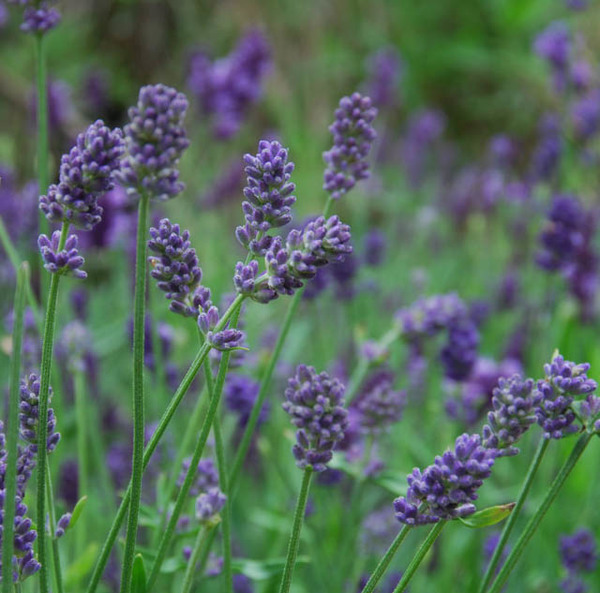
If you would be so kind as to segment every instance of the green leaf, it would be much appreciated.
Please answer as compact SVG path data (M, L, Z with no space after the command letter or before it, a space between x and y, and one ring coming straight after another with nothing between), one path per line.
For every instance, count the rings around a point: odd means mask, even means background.
M468 527L473 528L481 528L497 524L506 518L512 511L516 503L509 503L504 505L499 505L487 508L477 512L464 518L458 518L462 523Z
M83 512L88 500L87 496L83 496L76 504L72 512L71 519L69 523L68 529L72 529L74 528L82 513Z
M146 572L143 558L141 554L136 554L133 565L132 576L131 593L146 593Z

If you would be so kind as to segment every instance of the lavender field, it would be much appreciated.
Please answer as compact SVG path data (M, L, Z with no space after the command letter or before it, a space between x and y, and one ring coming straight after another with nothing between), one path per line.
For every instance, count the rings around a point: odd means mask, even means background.
M440 0L418 3L401 0L222 0L0 0L0 467L0 593L592 593L600 591L600 228L600 3L596 0Z

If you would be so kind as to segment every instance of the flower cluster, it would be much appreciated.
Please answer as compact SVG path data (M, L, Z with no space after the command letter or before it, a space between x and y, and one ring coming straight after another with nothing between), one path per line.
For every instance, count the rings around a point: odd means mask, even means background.
M387 429L391 424L400 421L406 401L406 391L393 390L394 376L389 370L382 369L374 372L364 383L356 401L356 407L360 414L360 420L361 428L367 432L378 432Z
M63 249L60 248L61 231L56 230L49 239L45 234L41 234L38 239L38 244L44 264L44 268L49 272L53 274L70 275L77 278L84 279L87 277L87 273L81 269L85 262L84 258L79 255L78 246L78 237L74 234L69 236L66 240Z
M238 262L234 283L237 291L258 302L267 303L282 294L290 295L303 286L303 281L314 277L318 268L334 261L339 261L346 255L352 252L350 229L336 215L327 219L320 217L308 223L303 230L294 229L288 235L285 245L280 237L273 238L265 254L265 273L259 275L258 262L252 261L246 265Z
M347 412L343 406L344 387L338 379L333 379L325 372L318 374L313 367L299 365L294 376L289 379L285 394L286 400L283 404L283 408L291 417L292 422L298 429L296 435L297 441L292 450L298 466L302 469L311 466L313 470L319 472L324 471L332 457L332 452L335 446L343 437L348 423Z
M183 124L188 104L185 95L162 84L144 86L140 90L137 105L129 109L129 123L124 127L126 153L118 179L131 197L137 198L143 193L156 200L165 201L178 195L184 188L184 184L179 181L179 172L177 167L182 154L189 144Z
M22 32L33 34L42 35L55 28L61 22L61 15L48 1L18 0L8 0L8 4L15 4L24 6L23 21L21 28Z
M224 387L224 397L227 408L238 415L238 423L241 427L245 427L248 421L255 402L258 396L259 389L260 385L256 381L249 377L237 374L229 374ZM269 411L268 406L264 405L260 412L258 420L259 424L265 421Z
M246 164L247 184L243 191L246 198L242 205L245 217L246 224L237 228L236 233L238 241L252 253L256 255L264 255L270 244L272 238L264 234L272 228L284 226L292 220L291 209L297 199L292 194L295 188L294 184L290 182L291 174L294 169L294 163L288 160L288 150L282 147L279 142L260 140L258 147L258 152L255 156L247 154L243 157Z
M204 53L198 52L191 57L187 82L192 93L196 98L200 110L204 116L212 120L213 134L220 139L227 139L237 133L250 106L258 100L262 92L263 82L271 64L269 44L260 31L253 30L244 36L229 56L212 62Z
M556 21L550 24L548 28L537 36L534 43L534 52L549 63L553 71L555 90L560 91L564 89L566 81L567 70L572 50L572 41L570 32L566 24L560 21Z
M560 271L568 282L569 289L580 305L582 317L586 319L594 316L595 300L598 288L598 271L600 259L593 243L596 229L596 218L593 212L587 211L575 197L570 195L558 195L554 199L548 215L548 220L540 235L542 249L537 258L538 265L549 271Z
M202 277L202 271L195 250L191 247L189 231L181 231L178 224L173 224L166 218L160 221L159 227L150 229L151 238L148 242L149 250L158 255L149 257L152 268L151 274L158 282L158 287L166 293L166 297L171 300L170 311L188 317L197 317L198 326L212 348L222 351L241 347L244 335L240 330L227 327L218 331L214 331L220 321L219 309L212 303L210 289L200 284Z
M550 363L544 366L545 378L537 382L537 389L541 396L539 403L535 410L537 421L544 431L544 438L560 439L579 430L579 427L575 424L576 416L572 408L575 397L589 395L597 389L597 383L586 375L590 367L589 363L577 364L565 360L561 355L556 354Z
M399 310L395 316L399 329L401 337L412 343L418 343L427 337L433 336L447 329L447 343L442 349L440 355L446 376L455 381L463 381L468 378L477 360L477 349L479 345L479 333L466 305L455 293L444 295L436 295L432 297L419 299L410 307Z
M388 47L378 51L369 58L369 69L370 73L368 85L369 93L373 103L378 109L397 107L399 102L398 87L402 73L402 61L396 49L392 47Z
M508 379L500 378L497 386L493 392L492 402L493 410L488 413L488 423L483 428L483 444L486 448L497 450L497 457L517 455L520 451L514 445L536 420L535 407L541 402L541 394L534 389L535 384L532 379L522 380L520 376L516 375Z
M406 478L409 486L406 497L398 497L394 502L397 520L408 525L421 525L466 516L475 512L475 507L471 502L477 499L477 491L490 474L497 455L496 450L484 447L480 436L465 433L456 439L454 451L448 450L441 456L437 456L434 463L422 471L417 468Z
M571 535L566 535L561 537L559 543L559 549L562 565L567 571L567 575L560 583L561 588L564 593L584 593L588 590L581 577L583 573L595 571L598 560L598 552L595 538L592 532L586 529L581 528Z
M81 229L90 230L100 221L103 209L98 204L98 198L113 188L115 173L119 167L124 149L121 129L110 130L100 119L93 123L86 131L78 136L75 144L68 154L63 155L61 161L59 184L49 186L47 195L40 196L40 208L50 222L67 222Z
M207 522L217 515L223 507L226 501L226 496L220 491L218 473L213 461L208 458L200 460L198 464L195 479L188 494L195 499L195 511L196 519L201 522ZM178 478L177 485L181 487L190 468L190 459L186 459L183 463L182 470ZM182 517L182 521L185 523L189 521L189 517Z
M148 242L148 250L157 255L149 257L151 269L151 276L158 281L157 287L166 293L166 298L171 300L170 310L181 315L194 317L198 316L198 305L195 301L194 294L200 285L202 277L202 272L195 249L191 247L189 231L185 230L181 233L179 224L173 224L166 218L160 221L158 228L150 228L150 234L151 238Z
M39 403L40 379L37 374L32 373L26 378L21 380L20 387L19 421L20 423L20 435L23 440L29 444L33 452L37 451L38 434L37 430L39 419ZM47 433L47 448L48 452L54 451L60 439L60 433L56 432L56 418L52 408L48 408ZM48 400L50 401L52 396L52 389L49 388Z
M368 178L370 173L367 158L376 134L372 124L378 111L372 106L371 99L355 92L349 97L344 97L340 100L338 108L335 112L335 120L329 129L333 136L333 147L322 155L326 164L323 188L329 193L333 199L339 199L355 186L358 181Z

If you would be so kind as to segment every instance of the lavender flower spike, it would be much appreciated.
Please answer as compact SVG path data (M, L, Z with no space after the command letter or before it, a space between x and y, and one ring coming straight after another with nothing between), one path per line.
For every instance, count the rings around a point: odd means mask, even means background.
M330 193L333 199L339 199L355 186L356 182L368 178L369 174L369 165L366 159L376 134L372 124L378 111L372 106L370 98L362 96L355 92L349 97L344 97L340 100L338 108L335 112L335 120L329 129L333 136L334 143L332 148L322 155L326 164L323 188Z
M437 456L433 465L428 466L422 473L417 467L407 478L409 486L406 497L399 497L394 502L396 517L400 522L409 525L421 525L470 515L476 510L472 502L477 499L477 491L490 474L498 451L483 446L479 435L470 435L465 433L456 439L454 451L448 450L441 456ZM424 504L423 510L418 508Z
M181 232L178 224L173 224L166 218L161 220L158 228L150 228L150 234L151 238L148 242L148 250L157 255L149 257L151 268L151 276L158 281L158 288L166 293L166 298L171 299L170 310L181 315L195 317L199 312L194 292L199 288L202 277L202 273L196 252L191 246L189 231L185 230Z
M21 26L21 30L26 33L37 34L43 35L56 27L61 22L61 15L56 9L50 6L48 2L43 1L38 3L34 6L30 6L26 7L23 16L23 22Z
M33 452L37 451L37 443L38 437L37 428L39 420L39 402L40 380L39 376L32 372L26 379L22 379L20 385L20 396L19 413L20 435L23 440L26 441ZM54 451L60 439L60 433L56 432L56 419L53 409L49 407L48 411L47 448L48 452ZM49 402L52 397L52 389L49 387Z
M176 196L184 189L184 184L179 181L179 172L177 167L182 154L189 144L183 124L188 102L184 94L162 84L141 87L137 105L129 109L130 122L125 128L125 142L127 154L118 177L119 182L126 188L128 195L137 198L142 193L147 193L150 197L160 201L165 201Z
M541 395L534 388L534 382L531 378L523 381L516 375L509 379L500 378L498 385L494 390L492 399L493 411L488 413L488 423L483 428L483 444L485 448L498 450L497 457L518 455L519 451L514 445L536 420L535 407L540 403Z
M314 368L303 365L299 365L294 376L289 379L285 395L287 401L283 403L283 409L291 416L292 422L297 428L297 443L292 448L298 467L303 469L310 465L317 472L324 471L332 457L332 450L343 437L348 424L347 413L343 406L344 387L339 380L330 378L328 374L324 372L317 374Z
M589 363L577 364L566 360L557 353L553 358L551 363L544 365L545 379L538 381L537 390L541 394L540 402L536 409L537 422L544 429L544 438L560 439L579 430L578 426L574 423L576 419L575 413L571 406L577 396L589 395L597 389L596 381L588 378L586 374L590 367Z
M50 239L44 234L40 235L38 239L38 244L42 258L44 262L44 268L49 272L54 274L71 275L77 278L84 279L87 277L87 273L81 269L85 262L84 258L78 254L78 240L77 235L70 235L67 239L63 250L59 250L61 231L55 231Z
M98 204L98 198L114 187L114 176L120 164L124 148L121 129L110 130L101 120L97 120L94 124L90 125L85 133L79 134L75 145L68 154L62 155L59 180L58 185L50 185L47 195L40 196L40 208L50 222L68 222L81 229L90 230L100 221L103 210Z
M225 505L226 501L226 497L219 488L213 487L198 496L196 500L196 518L203 523L208 522L214 519Z

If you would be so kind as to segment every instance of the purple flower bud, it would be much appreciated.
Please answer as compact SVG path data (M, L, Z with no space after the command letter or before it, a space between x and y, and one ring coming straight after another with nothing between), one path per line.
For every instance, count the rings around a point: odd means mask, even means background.
M217 515L224 506L226 502L227 498L216 486L199 495L196 501L196 518L203 523L209 521Z
M195 479L190 489L189 496L196 498L202 493L214 488L218 487L219 483L218 473L213 461L210 459L201 459L198 464ZM180 487L183 483L190 466L190 458L183 460L182 469L176 484Z
M39 375L32 373L26 379L22 379L20 383L20 393L19 416L20 429L19 430L21 438L27 442L33 452L37 451L39 413L39 402L40 380ZM49 453L55 449L60 439L60 433L56 432L56 418L52 408L48 408L47 433L47 449ZM49 402L52 397L52 389L49 387Z
M364 431L374 433L384 431L401 419L406 401L406 392L393 390L394 374L385 369L374 372L364 383L354 405L355 405L361 416L361 426Z
M61 516L57 523L55 532L54 537L57 539L63 536L70 523L72 515L71 513L66 513Z
M596 390L597 386L595 381L588 378L586 374L590 367L589 363L577 364L565 360L561 355L557 354L550 363L544 366L545 378L537 382L537 391L542 395L536 410L537 423L544 429L544 438L560 439L579 430L579 427L575 424L576 416L571 406L577 396L588 395Z
M332 457L332 452L335 446L343 437L348 421L343 399L344 387L339 380L330 378L328 374L324 372L317 374L314 368L303 365L299 365L294 376L289 379L285 395L287 401L283 403L283 409L291 416L292 422L297 428L297 442L292 449L299 469L311 466L316 473L324 471Z
M530 379L522 381L520 376L516 375L509 379L500 378L498 385L494 390L492 400L493 411L488 413L488 423L483 428L483 445L487 448L498 450L497 457L517 455L520 451L514 445L536 420L535 407L540 403L541 395L534 388L534 381Z
M480 435L470 435L465 433L456 439L454 451L448 450L441 456L437 456L433 465L428 466L422 473L417 467L407 478L409 486L406 497L399 497L394 502L397 520L408 525L419 525L466 516L475 512L475 507L471 502L477 499L477 492L486 478L490 476L497 452L482 446ZM422 504L424 509L418 510Z
M178 195L184 188L184 184L179 181L178 163L183 153L189 144L183 124L188 104L186 97L174 89L161 84L141 87L137 105L129 109L129 124L125 126L125 144L127 153L123 160L123 165L118 177L120 184L127 189L127 194L137 199L142 192L159 201L165 201Z
M598 553L597 546L594 535L590 530L581 528L571 535L565 535L560 538L559 548L562 564L570 572L594 572L598 561Z
M43 1L35 6L30 6L26 7L23 16L23 22L21 26L21 30L26 33L37 34L44 34L53 29L61 22L61 14L54 8L50 6L48 2Z
M58 185L50 185L47 195L40 196L40 208L51 222L68 222L81 229L90 230L101 220L103 209L98 204L98 198L113 188L116 172L120 165L124 147L121 129L110 130L101 120L98 120L83 133L78 136L76 144L68 154L62 155L59 180Z
M211 347L221 351L226 351L241 347L244 339L244 333L237 329L230 328L214 333L210 330L206 335L207 342Z
M326 164L323 188L330 193L333 199L339 199L354 187L356 182L368 178L370 173L367 158L376 135L372 124L378 111L372 106L370 97L363 97L358 93L354 93L349 97L344 97L340 100L338 108L335 112L335 120L329 129L333 136L333 147L322 155Z
M82 279L87 278L87 273L81 269L85 262L84 258L80 256L77 248L78 244L78 237L74 234L69 236L66 241L63 249L59 252L59 247L61 231L55 231L50 240L45 234L41 234L38 239L38 244L42 258L44 262L44 268L49 272L54 274L69 275Z

